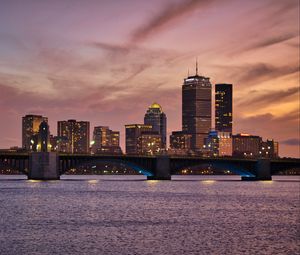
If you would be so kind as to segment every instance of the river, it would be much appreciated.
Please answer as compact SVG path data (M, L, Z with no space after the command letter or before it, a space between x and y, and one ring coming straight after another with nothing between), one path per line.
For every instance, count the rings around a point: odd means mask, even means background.
M299 254L300 176L275 176L272 181L242 182L238 176L173 176L171 181L147 181L141 176L63 176L61 181L28 181L22 176L1 176L0 177L0 254L105 254L219 254Z

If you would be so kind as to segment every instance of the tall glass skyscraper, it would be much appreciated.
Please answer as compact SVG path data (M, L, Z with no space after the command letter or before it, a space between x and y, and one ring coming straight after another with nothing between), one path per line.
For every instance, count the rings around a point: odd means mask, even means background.
M228 132L232 133L232 108L233 110L232 103L232 84L216 84L215 87L215 128L217 131L224 132Z
M147 125L152 125L152 130L156 132L161 135L162 147L161 149L166 149L166 144L167 124L167 119L166 114L162 111L162 107L158 104L157 103L153 103L148 109L144 117L144 124Z
M200 76L198 74L198 68L196 63L196 75L185 78L182 88L182 131L187 134L191 134L191 150L198 151L202 149L204 144L204 140L208 135L211 129L211 84L208 77Z

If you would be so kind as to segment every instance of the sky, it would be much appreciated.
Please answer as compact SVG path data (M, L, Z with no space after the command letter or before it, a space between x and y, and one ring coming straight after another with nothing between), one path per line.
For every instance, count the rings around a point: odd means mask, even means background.
M48 117L51 133L56 134L57 121L71 119L91 121L91 133L94 126L108 125L112 130L120 130L122 147L124 148L124 124L143 123L143 117L148 107L154 102L160 103L168 119L168 133L181 129L181 86L188 73L195 74L195 60L198 59L200 74L210 78L211 83L232 83L234 88L233 117L233 125L234 133L248 133L261 136L265 139L274 139L280 142L280 156L300 157L299 136L299 0L293 0L150 0L53 0L49 1L31 0L0 0L0 148L7 148L11 146L21 146L21 117L27 114L41 114Z

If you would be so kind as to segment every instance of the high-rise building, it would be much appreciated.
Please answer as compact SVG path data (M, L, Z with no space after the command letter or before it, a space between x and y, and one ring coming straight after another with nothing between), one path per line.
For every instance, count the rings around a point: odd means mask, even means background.
M233 156L238 157L247 157L254 158L259 157L259 153L262 141L261 137L248 134L239 134L235 135L232 135L233 147Z
M211 129L211 84L208 77L200 76L198 74L198 67L196 62L196 75L185 78L182 88L182 130L183 132L191 135L191 150L198 151L202 149L204 144L204 140L207 136Z
M40 125L43 121L48 122L48 118L40 115L27 115L23 117L22 118L22 148L28 151L36 151L37 149L38 137L39 129Z
M204 149L205 149L208 155L216 157L228 156L232 156L232 140L231 133L229 132L211 131L205 141Z
M70 151L67 152L70 153L89 153L90 133L90 123L86 121L67 120L69 121L58 121L57 132L57 136L62 137L67 137L68 140L70 145Z
M217 131L224 132L228 132L232 133L232 109L233 111L232 103L232 84L216 84L215 87L215 128Z
M125 125L126 141L126 154L141 154L142 152L142 148L141 150L139 139L144 132L153 132L152 129L152 125L138 124L128 124L130 125ZM158 132L155 133L158 134Z
M95 154L120 154L122 153L121 149L119 145L120 133L117 131L113 131L108 128L110 127L104 126L96 126L98 127L94 127L93 135L92 148L92 152Z
M158 132L161 137L161 150L166 149L166 143L167 125L167 121L166 114L162 111L162 107L158 104L157 103L153 103L148 109L144 117L144 124L147 125L152 125L152 130L156 132Z

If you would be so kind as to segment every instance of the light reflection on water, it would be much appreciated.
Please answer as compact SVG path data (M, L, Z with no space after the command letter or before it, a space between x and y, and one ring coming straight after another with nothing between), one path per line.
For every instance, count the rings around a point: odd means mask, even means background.
M0 176L0 254L295 254L299 253L299 241L297 233L299 229L299 191L300 181L299 177L273 177L274 181L242 182L238 176L172 176L173 181L146 181L143 176L63 176L61 181L44 182L23 180L21 176Z

